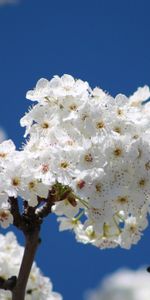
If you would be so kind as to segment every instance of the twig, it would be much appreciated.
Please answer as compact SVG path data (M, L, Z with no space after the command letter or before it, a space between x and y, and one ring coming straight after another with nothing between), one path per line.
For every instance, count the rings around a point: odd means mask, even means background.
M38 218L42 220L44 218L50 214L52 210L52 207L54 204L55 203L53 195L51 193L51 191L50 191L46 200L45 199L45 204L36 210L36 214Z

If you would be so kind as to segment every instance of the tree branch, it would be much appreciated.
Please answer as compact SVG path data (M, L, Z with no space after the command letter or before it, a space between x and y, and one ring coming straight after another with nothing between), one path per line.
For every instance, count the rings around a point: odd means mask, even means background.
M51 192L50 190L47 198L45 201L45 204L36 210L36 213L37 217L41 219L41 220L47 216L47 215L51 213L52 206L54 205L55 201L55 200Z
M22 223L22 217L19 210L18 199L13 197L9 197L10 209L11 214L12 214L14 219L13 224L18 228L20 228Z
M18 200L19 199L12 197L9 198L10 207L10 211L13 216L14 220L14 225L18 228L24 233L26 241L24 253L19 273L17 278L13 276L9 279L5 281L5 280L1 279L0 288L4 288L12 291L12 300L24 300L25 298L26 287L29 276L32 266L36 252L38 246L40 242L39 236L41 224L43 220L47 215L51 213L52 207L56 202L61 201L65 198L70 194L70 190L65 191L60 197L59 188L57 192L57 187L54 186L48 195L47 199L43 199L38 197L38 203L45 203L38 208L36 207L30 207L27 201L23 201L24 210L21 216L19 209Z
M12 291L12 300L23 300L25 299L25 295L26 287L28 279L32 266L37 248L39 244L40 239L39 238L39 228L36 228L34 231L29 234L26 235L26 243L23 257L19 273L16 285L14 289Z

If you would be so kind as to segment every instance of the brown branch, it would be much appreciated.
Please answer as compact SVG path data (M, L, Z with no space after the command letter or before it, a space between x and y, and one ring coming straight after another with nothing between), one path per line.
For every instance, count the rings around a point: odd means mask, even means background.
M26 243L23 257L19 273L16 285L14 289L12 291L12 300L23 300L25 299L25 295L26 287L28 279L32 266L37 248L39 244L40 239L39 238L39 228L36 228L34 231L29 234L26 234Z
M70 203L74 206L76 206L76 202L74 197L73 197L71 193L72 191L71 189L67 187L66 191L63 192L63 194L60 193L59 186L58 187L56 183L56 185L54 185L50 191L49 191L47 199L43 199L39 197L38 198L38 203L43 202L44 200L45 204L38 208L37 207L36 213L37 217L38 217L42 220L44 218L49 214L52 212L52 206L57 202L59 202L65 200L67 198Z
M44 218L50 214L52 210L52 207L54 204L55 203L53 198L51 194L51 193L50 191L46 200L45 199L45 204L39 208L37 209L36 214L38 218L42 220Z
M23 257L19 273L18 278L15 277L15 284L11 285L11 290L10 287L10 279L12 284L12 276L11 278L6 281L1 281L0 289L2 286L12 291L12 300L24 300L25 298L26 287L29 276L32 266L36 252L38 246L40 241L39 235L41 224L43 220L47 215L51 213L52 207L57 201L61 201L60 197L58 192L57 194L55 188L49 192L47 199L43 199L38 197L38 201L39 205L44 202L44 203L40 208L34 207L30 207L27 201L24 201L24 211L21 216L19 209L18 199L11 197L9 199L10 206L10 210L13 216L14 220L14 225L21 230L25 234L26 243Z
M10 211L13 216L14 220L13 219L13 224L18 228L20 228L22 224L22 217L19 210L18 199L14 197L9 197L10 209Z
M35 213L35 207L31 207L29 206L27 201L24 201L24 211L22 215L21 215L19 210L18 199L13 197L10 197L9 199L10 207L10 211L13 216L13 224L25 234L25 235L30 232L34 231L35 227L39 227L41 223L40 219L39 219Z
M36 208L37 207L33 207L29 206L28 201L25 200L23 203L24 207L24 215L27 215L31 217L34 215Z

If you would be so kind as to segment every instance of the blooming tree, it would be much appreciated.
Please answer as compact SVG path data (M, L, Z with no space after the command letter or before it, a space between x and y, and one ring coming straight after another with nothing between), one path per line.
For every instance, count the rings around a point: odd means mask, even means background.
M143 104L150 96L150 91L147 86L140 88L129 98L121 94L114 98L99 88L91 89L87 82L76 80L71 75L63 75L62 77L56 76L51 80L41 79L37 82L35 89L27 92L27 99L36 102L19 122L26 128L25 133L26 142L21 151L17 151L14 144L11 140L5 141L0 145L0 222L3 227L13 224L24 233L26 240L25 251L18 276L4 281L5 289L12 290L12 300L24 300L26 286L36 250L40 240L40 229L45 217L51 213L57 214L58 218L60 231L68 229L74 230L77 241L94 245L100 248L113 248L118 246L129 249L132 244L136 244L141 237L143 230L148 226L147 217L149 211L150 185L150 103Z
M102 283L97 289L87 292L87 294L85 297L86 300L140 300L149 300L150 298L150 293L149 274L145 272L145 268L134 271L126 269L122 269L109 276L104 279Z

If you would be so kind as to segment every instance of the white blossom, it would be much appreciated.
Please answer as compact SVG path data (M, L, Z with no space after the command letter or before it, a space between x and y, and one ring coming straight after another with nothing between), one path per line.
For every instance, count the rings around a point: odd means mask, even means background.
M22 126L26 127L25 136L27 136L26 143L21 151L17 151L11 140L3 142L0 146L0 208L5 204L5 209L10 210L6 200L10 197L20 197L32 206L36 206L38 197L46 199L49 193L55 185L59 186L60 199L53 205L52 212L59 216L60 230L68 228L74 230L77 241L89 243L101 248L120 246L124 248L130 248L132 244L136 244L141 237L144 230L148 224L147 220L150 209L150 108L149 103L143 104L144 101L149 99L149 87L140 88L129 98L120 93L114 98L100 88L91 89L88 83L78 79L74 79L71 75L65 74L62 77L56 76L50 80L41 78L34 89L27 92L27 99L36 102L20 121ZM131 227L135 227L132 234Z

